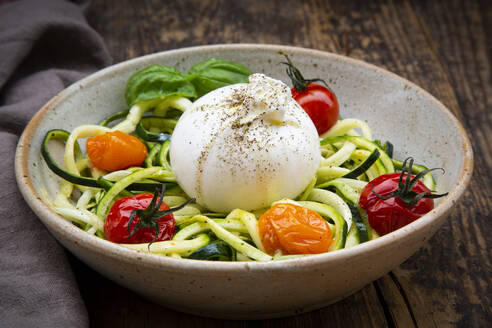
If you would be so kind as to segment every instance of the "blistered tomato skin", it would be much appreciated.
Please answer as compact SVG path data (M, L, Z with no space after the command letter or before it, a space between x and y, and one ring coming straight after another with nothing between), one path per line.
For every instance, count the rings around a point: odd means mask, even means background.
M339 105L336 96L326 87L318 84L310 83L305 89L301 91L294 88L291 89L292 96L306 112L315 125L319 135L321 135L329 130L337 122L339 115Z
M150 194L139 194L132 197L125 197L115 202L110 211L104 224L104 233L107 240L117 243L126 243L130 244L143 243L149 243L153 241L162 241L171 239L175 231L176 223L173 214L167 215L158 219L159 233L155 238L155 230L149 227L137 229L130 238L129 236L133 229L141 219L136 214L128 230L129 218L132 212L137 209L147 209L154 195ZM163 202L159 208L162 211L170 208Z
M288 203L280 203L273 206L261 216L258 223L259 231L265 251L272 255L280 251L283 255L292 254L315 254L327 252L333 242L329 225L319 214L306 208Z
M134 166L141 166L147 155L147 150L145 145L137 138L119 131L115 131L113 132L109 132L103 135L90 138L87 139L86 146L88 155L91 161L97 168L108 171L113 171L125 169Z
M367 212L369 222L372 228L380 235L386 234L396 230L416 220L433 209L434 205L433 199L428 198L424 198L420 200L413 206L406 205L400 197L394 197L384 200L378 197L375 193L371 191L371 186L374 191L382 196L386 196L390 194L398 188L398 182L401 173L384 174L369 182L363 190L359 202L360 207ZM420 193L425 192L430 190L419 180L411 190ZM405 173L403 183L407 179Z

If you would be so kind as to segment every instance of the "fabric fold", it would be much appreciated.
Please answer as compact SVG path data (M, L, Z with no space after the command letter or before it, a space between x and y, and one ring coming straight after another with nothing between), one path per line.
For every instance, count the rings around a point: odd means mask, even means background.
M24 201L16 185L14 170L15 149L21 133L31 118L47 101L69 85L90 73L110 64L110 57L101 37L88 24L83 15L82 9L88 3L79 1L75 3L62 0L20 0L0 4L0 180L2 184L0 191L0 326L9 327L88 327L89 319L64 250L53 238Z

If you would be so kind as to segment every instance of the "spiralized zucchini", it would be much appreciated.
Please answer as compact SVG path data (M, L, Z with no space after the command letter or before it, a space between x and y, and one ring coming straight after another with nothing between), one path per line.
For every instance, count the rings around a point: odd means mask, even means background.
M62 130L48 131L43 144L42 154L50 168L62 178L58 192L52 200L45 191L41 192L44 199L54 211L89 233L104 239L103 227L106 216L113 203L122 197L154 188L163 183L168 186L163 201L172 207L184 204L189 198L177 184L169 160L169 138L177 121L163 117L171 107L183 112L192 104L187 98L174 96L162 102L150 102L133 106L130 110L114 114L102 121L101 125L81 125L69 133ZM358 207L358 201L362 190L369 181L383 174L394 172L402 163L395 160L376 142L372 140L372 132L366 122L349 118L337 122L320 140L322 160L316 175L304 191L294 200L283 200L279 202L293 202L316 212L328 221L334 241L329 251L350 247L377 237ZM258 229L258 218L266 209L256 211L252 213L237 208L230 213L211 213L197 204L188 204L174 214L177 228L172 240L143 244L122 244L126 248L178 258L221 260L247 260L266 261L293 258L305 255L266 254ZM97 136L117 129L127 133L136 133L146 144L150 150L143 166L108 173L94 168L87 156L82 154L77 141L83 138ZM48 145L50 140L65 142L64 169L55 163L49 152ZM424 183L432 189L435 185L431 174L424 176ZM424 166L413 166L417 172L424 171ZM111 127L107 126L122 118L124 120ZM353 129L361 129L361 136Z

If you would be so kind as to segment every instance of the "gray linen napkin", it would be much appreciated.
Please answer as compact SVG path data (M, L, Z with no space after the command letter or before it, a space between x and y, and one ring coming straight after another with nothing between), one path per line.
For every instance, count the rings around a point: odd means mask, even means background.
M0 327L87 327L89 322L86 310L64 251L29 208L18 191L14 175L14 154L19 137L27 123L43 104L67 86L86 75L110 63L110 58L102 40L98 34L89 27L82 13L83 1L70 2L62 0L18 0L0 4L0 215Z

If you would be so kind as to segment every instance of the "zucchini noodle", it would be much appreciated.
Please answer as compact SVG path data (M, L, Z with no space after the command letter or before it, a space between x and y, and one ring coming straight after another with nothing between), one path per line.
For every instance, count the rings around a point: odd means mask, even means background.
M168 187L163 197L164 203L171 207L178 207L190 199L177 184L169 158L170 137L177 121L164 117L170 108L184 112L192 105L190 99L172 95L163 101L157 100L135 104L129 110L114 114L102 121L102 125L83 125L76 128L69 134L62 130L53 130L48 133L43 144L42 154L51 169L63 178L52 201L46 190L42 190L42 197L53 210L88 233L104 239L104 223L108 212L114 203L123 196L145 191L163 183ZM372 140L372 132L367 123L357 119L348 118L337 122L320 140L322 158L316 174L302 193L294 200L283 199L275 203L290 203L307 208L318 213L328 222L334 241L331 245L329 251L351 247L377 237L358 205L359 198L368 181L401 168L402 163L391 158L379 143ZM228 213L211 213L198 204L188 204L173 213L177 228L171 240L139 244L120 244L124 247L142 252L153 253L174 258L248 260L267 261L302 257L307 254L287 255L279 253L272 256L265 252L258 226L258 217L268 209L249 212L238 208ZM143 167L133 167L112 172L101 171L93 166L89 158L80 151L78 140L101 135L116 130L129 134L135 132L144 142L149 150ZM65 142L64 168L58 167L49 154L48 145L50 138ZM424 183L432 188L436 186L431 174L424 175ZM414 165L414 174L426 170L424 166ZM123 120L111 128L105 126L118 119ZM150 110L153 116L146 116Z

